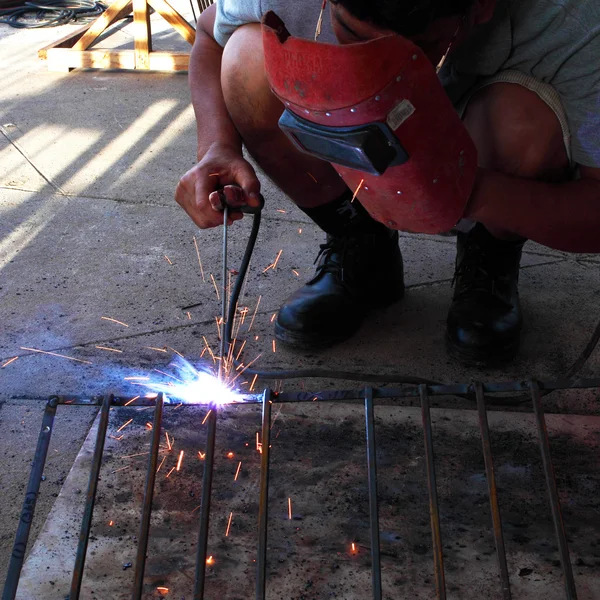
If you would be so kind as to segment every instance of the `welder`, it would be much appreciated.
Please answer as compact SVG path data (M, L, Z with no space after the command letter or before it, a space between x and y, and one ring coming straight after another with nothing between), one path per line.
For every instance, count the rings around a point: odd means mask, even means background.
M523 320L517 287L522 249L528 239L565 252L600 253L600 4L592 0L330 0L328 8L322 0L219 0L201 15L190 63L189 79L198 132L198 163L181 178L175 198L201 229L222 225L222 195L230 206L259 204L260 182L252 165L243 156L242 145L279 188L327 234L319 250L315 276L282 304L275 323L275 335L281 341L304 350L327 347L352 337L370 310L392 304L404 296L404 268L397 232L438 233L453 231L458 237L453 299L448 313L446 339L450 354L469 365L498 365L513 358L518 350ZM230 224L244 216L232 211Z

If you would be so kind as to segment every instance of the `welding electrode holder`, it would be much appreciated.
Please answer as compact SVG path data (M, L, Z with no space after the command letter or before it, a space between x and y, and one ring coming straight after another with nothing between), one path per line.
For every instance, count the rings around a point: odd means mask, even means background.
M220 210L224 210L226 205L229 212L240 212L244 214L253 215L260 214L265 205L264 197L260 193L258 196L260 202L259 206L255 207L247 205L240 206L238 207L227 204L225 195L224 190L218 190L217 192L219 197L220 205Z

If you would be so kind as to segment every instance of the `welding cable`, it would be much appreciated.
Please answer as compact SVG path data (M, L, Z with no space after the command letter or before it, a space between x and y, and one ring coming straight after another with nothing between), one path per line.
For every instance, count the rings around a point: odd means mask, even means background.
M0 23L4 23L16 28L30 29L56 26L65 24L75 20L83 20L100 15L106 10L107 6L103 2L92 0L46 0L42 2L25 2L21 5L0 10Z
M311 369L263 371L247 368L243 371L245 376L255 377L266 380L309 379L316 378L392 384L427 385L442 385L438 382L423 378L398 374L357 373L337 370ZM251 230L235 284L230 298L227 322L224 333L227 346L233 343L232 334L234 320L241 292L255 247L260 228L262 215L260 211L253 214L253 221ZM600 321L587 345L574 363L559 380L568 381L574 378L584 366L600 341ZM532 401L530 395L519 395L494 398L494 404L511 406L526 403ZM234 359L236 367L243 366L241 362ZM472 400L474 396L469 395L460 397ZM543 396L552 393L551 391L544 391Z

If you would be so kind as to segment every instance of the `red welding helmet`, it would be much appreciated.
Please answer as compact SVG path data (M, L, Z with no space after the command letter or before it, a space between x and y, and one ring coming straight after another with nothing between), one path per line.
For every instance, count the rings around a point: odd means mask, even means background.
M398 35L392 35L361 43L342 45L324 44L292 37L279 17L270 10L263 19L263 37L266 73L273 92L281 99L286 108L279 124L300 150L331 162L352 191L360 187L358 195L361 203L374 218L392 228L406 231L435 234L450 230L462 217L473 186L477 170L477 154L474 144L447 96L432 65L421 50L410 41Z

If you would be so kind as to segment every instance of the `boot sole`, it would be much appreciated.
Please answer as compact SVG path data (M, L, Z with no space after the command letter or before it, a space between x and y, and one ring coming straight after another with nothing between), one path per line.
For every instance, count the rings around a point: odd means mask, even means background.
M355 327L335 335L325 337L322 333L309 334L296 332L281 327L276 321L275 326L275 338L291 348L302 350L317 350L329 348L350 339L360 328L363 322L362 319ZM386 308L401 300L404 296L405 290L403 286L392 299L385 300L374 303L369 306L365 315L375 310Z
M502 366L514 360L518 352L520 345L520 339L500 347L489 351L466 349L458 345L446 334L445 338L447 351L450 357L467 366L474 367L495 367Z

